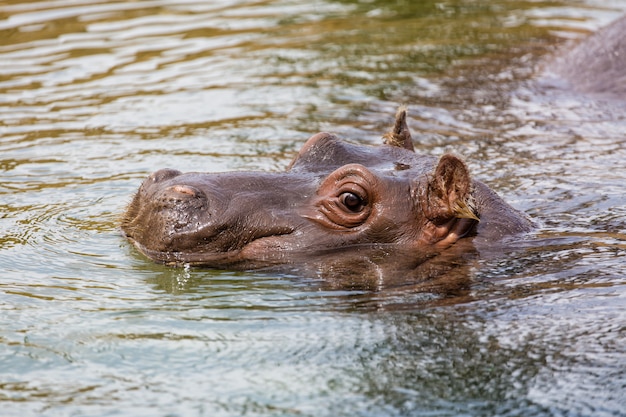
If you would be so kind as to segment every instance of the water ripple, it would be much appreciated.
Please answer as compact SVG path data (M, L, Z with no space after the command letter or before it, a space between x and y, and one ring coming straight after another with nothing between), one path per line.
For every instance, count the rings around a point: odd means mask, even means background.
M483 415L623 415L624 362L624 275L626 215L624 200L624 109L547 87L534 77L535 65L563 37L572 38L618 15L624 4L590 1L571 6L526 2L430 2L245 0L108 2L91 0L8 1L0 5L0 394L3 412L13 415L306 415L317 416L466 414ZM386 292L336 287L319 279L271 272L240 272L168 267L152 263L132 248L119 231L119 216L146 174L164 166L192 171L282 170L306 137L322 129L363 142L377 143L400 103L410 105L410 123L421 151L437 155L449 151L465 155L474 174L542 223L536 234L510 250L484 254L468 263L464 288L449 295L433 284L428 291L404 288Z

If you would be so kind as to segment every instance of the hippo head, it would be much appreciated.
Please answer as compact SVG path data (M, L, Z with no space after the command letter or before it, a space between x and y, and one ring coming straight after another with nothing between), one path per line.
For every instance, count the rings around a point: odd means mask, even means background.
M362 251L373 247L400 248L417 254L443 250L465 236L476 234L483 198L476 194L477 183L471 180L465 162L448 153L439 159L415 153L406 121L406 111L400 110L395 125L382 146L365 146L345 142L328 133L317 133L306 142L285 172L182 173L171 169L158 170L145 180L123 216L122 229L131 242L148 257L161 263L246 268L289 262L294 258L336 251ZM488 200L497 196L490 194Z

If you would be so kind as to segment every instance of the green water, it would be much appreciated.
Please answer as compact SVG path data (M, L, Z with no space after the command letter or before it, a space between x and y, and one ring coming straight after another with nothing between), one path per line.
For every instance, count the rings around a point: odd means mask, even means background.
M248 1L243 0L106 2L102 1L0 1L0 415L14 416L624 416L626 408L626 168L626 109L618 103L597 101L553 87L542 79L542 70L559 49L626 12L623 1ZM146 174L164 167L196 171L283 170L308 136L323 130L363 143L378 143L399 104L407 104L418 151L438 155L450 150L465 157L475 177L486 182L514 206L529 213L541 226L533 241L503 253L481 253L463 266L460 286L374 291L325 281L323 276L297 270L280 273L174 269L154 264L137 253L119 233L119 217Z

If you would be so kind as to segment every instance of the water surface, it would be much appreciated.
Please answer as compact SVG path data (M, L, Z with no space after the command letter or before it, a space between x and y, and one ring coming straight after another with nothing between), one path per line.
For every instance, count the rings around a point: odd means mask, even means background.
M6 415L69 416L96 415L125 416L621 416L626 415L626 196L626 110L619 102L601 101L559 89L542 77L542 70L557 51L626 12L622 1L325 1L253 0L104 2L59 0L0 2L0 372L0 406ZM465 157L474 175L542 225L532 239L502 253L483 253L469 259L454 277L463 283L379 291L325 281L323 274L214 271L156 266L136 252L119 233L119 217L143 178L160 167L205 171L283 170L307 137L323 129L361 143L379 143L399 104L407 104L418 150L435 156L450 150Z

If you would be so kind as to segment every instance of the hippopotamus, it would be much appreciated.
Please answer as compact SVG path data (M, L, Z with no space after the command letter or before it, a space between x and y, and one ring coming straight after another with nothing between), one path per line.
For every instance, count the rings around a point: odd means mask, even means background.
M567 88L581 93L608 98L616 98L623 101L626 97L626 16L622 16L607 26L585 38L573 47L567 48L558 54L547 67L547 73L567 82Z
M317 133L308 139L284 172L263 172L183 173L174 169L160 169L145 179L124 214L121 227L128 239L146 256L160 263L234 269L250 269L302 260L321 254L328 262L340 254L358 254L360 260L374 248L383 248L386 253L414 254L416 259L426 259L446 252L463 240L470 242L474 239L492 243L532 230L534 224L526 215L510 206L483 183L471 177L466 163L458 156L448 153L438 157L416 153L406 119L406 109L400 109L392 128L381 145L365 145L345 141L330 133Z

